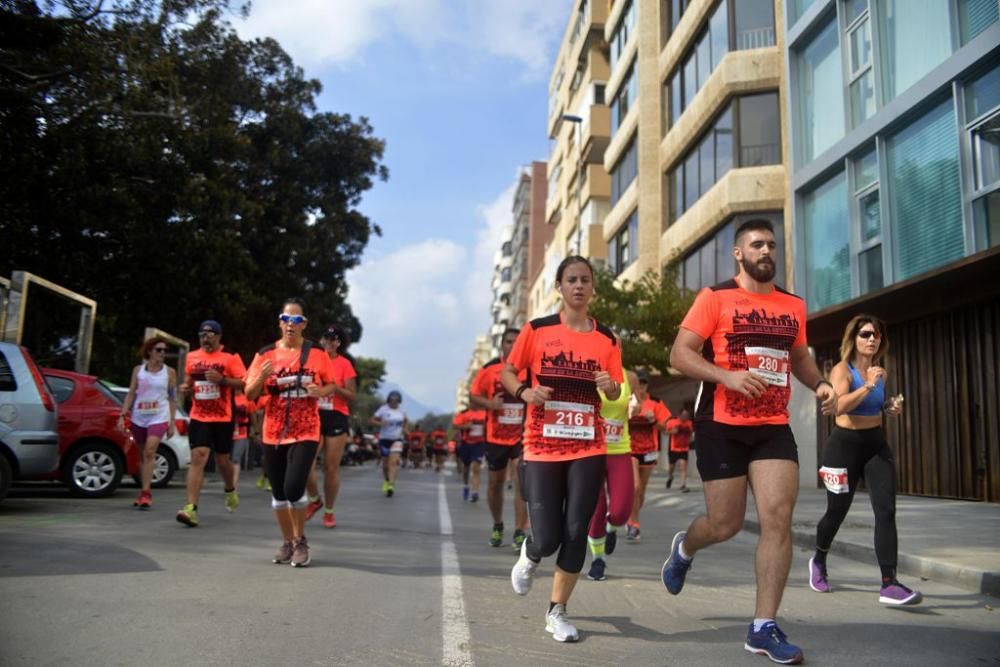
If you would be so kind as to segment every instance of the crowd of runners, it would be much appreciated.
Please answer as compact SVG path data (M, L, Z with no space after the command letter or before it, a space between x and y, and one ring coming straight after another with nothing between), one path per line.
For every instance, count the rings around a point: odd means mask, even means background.
M803 654L778 627L776 618L792 560L791 520L799 483L797 447L787 419L793 377L814 392L822 413L835 417L834 430L822 450L820 476L827 489L828 509L816 529L816 552L809 562L808 585L819 594L832 591L826 557L862 478L867 483L875 516L875 547L880 571L879 602L892 605L917 604L921 596L896 578L895 465L882 428L883 417L902 413L902 396L889 397L884 359L889 346L885 326L876 316L858 315L845 327L840 361L825 378L807 350L805 301L773 283L777 250L773 227L766 220L750 220L737 228L733 253L739 271L732 280L700 290L669 352L671 368L702 384L676 416L649 392L649 370L623 368L621 338L587 313L594 291L593 267L583 256L566 257L555 273L562 310L503 333L501 355L481 368L469 388L469 404L455 415L450 429L420 430L406 417L400 392L392 391L371 417L385 498L393 498L401 465L443 472L453 446L463 500L477 504L483 491L482 464L486 462L485 494L492 524L487 544L502 547L507 533L504 517L505 491L513 491L513 526L510 543L518 556L509 576L514 593L527 595L544 558L556 556L544 628L558 641L576 641L580 635L568 617L568 603L590 552L589 580L604 581L622 529L625 541L641 541L640 516L651 474L659 462L661 433L668 437L666 486L686 493L689 449L695 448L706 510L674 537L660 573L669 594L680 595L699 551L732 538L743 526L748 489L752 492L761 528L755 560L756 604L743 647L786 665L802 662ZM252 432L258 432L281 545L272 562L304 567L311 561L304 525L322 509L325 528L334 528L341 462L365 451L364 439L351 440L348 416L358 388L346 331L335 325L325 328L316 346L303 336L308 323L303 301L291 297L281 306L277 341L258 351L249 366L222 347L222 325L209 319L198 328L199 348L188 354L182 383L163 362L167 342L154 337L142 347L143 363L134 369L123 411L143 452L142 489L134 504L142 510L151 508L152 457L161 438L171 434L178 400L191 399L189 439L192 450L185 505L175 514L178 522L195 528L205 467L211 454L224 483L226 509L237 510L239 465Z

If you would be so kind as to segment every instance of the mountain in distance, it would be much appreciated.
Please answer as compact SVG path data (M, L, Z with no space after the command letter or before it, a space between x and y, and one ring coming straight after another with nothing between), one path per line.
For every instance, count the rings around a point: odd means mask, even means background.
M401 407L411 421L418 421L428 414L441 414L450 412L450 410L426 406L411 396L397 384L389 381L384 381L379 385L378 394L384 398L391 390L399 391L403 399Z

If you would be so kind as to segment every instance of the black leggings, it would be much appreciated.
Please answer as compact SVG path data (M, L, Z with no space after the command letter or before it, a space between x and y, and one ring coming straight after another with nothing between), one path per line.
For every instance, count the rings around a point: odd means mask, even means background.
M523 470L523 487L531 522L531 535L528 541L527 554L534 561L553 554L558 548L557 566L564 571L573 574L580 572L586 558L588 526L604 482L606 458L603 454L575 460L550 462L526 461Z
M309 473L316 458L318 443L314 441L302 441L291 444L275 446L271 445L263 445L265 467L275 501L296 503L304 497Z
M828 469L846 469L847 489L837 494L830 489L840 490L835 482L827 482L827 510L817 526L817 547L823 551L828 551L841 524L848 513L860 478L865 478L875 516L874 544L878 562L884 573L895 570L897 562L897 530L895 520L896 474L893 453L887 444L881 427L861 430L851 430L835 427L825 445L821 457L821 467ZM838 474L827 469L826 474L834 475Z

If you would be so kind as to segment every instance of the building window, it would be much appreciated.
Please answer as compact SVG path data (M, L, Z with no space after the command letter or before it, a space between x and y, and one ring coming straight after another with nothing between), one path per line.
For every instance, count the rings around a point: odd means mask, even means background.
M971 145L973 176L972 180L973 192L972 208L975 225L976 248L980 250L1000 244L1000 66L974 79L965 87L966 133Z
M660 8L661 14L661 47L666 44L672 32L680 20L684 12L692 0L661 0Z
M873 150L853 162L854 185L853 208L858 230L857 237L857 259L859 287L862 294L883 287L885 283L883 270L882 251L882 231L877 152Z
M636 209L630 215L611 239L608 245L608 256L609 268L615 276L619 275L638 258L638 214Z
M849 219L846 175L842 172L803 196L803 228L805 255L806 287L806 301L809 312L814 312L849 299L851 294L850 251L849 224L845 224Z
M721 179L736 164L740 168L781 163L780 116L777 93L764 93L735 98L684 158L678 162L668 179L671 189L670 204L668 212L670 222L676 220ZM734 126L738 133L734 139Z
M840 51L835 20L831 20L797 56L798 86L797 105L801 131L802 161L809 162L844 136L843 80Z
M809 6L813 4L816 0L790 0L786 3L789 8L789 26L794 24L805 12Z
M783 286L785 282L785 266L782 248L784 244L784 228L782 214L778 212L760 213L742 214L732 218L722 225L708 238L686 255L680 263L679 284L691 291L697 291L701 288L718 284L733 278L739 270L733 255L733 250L735 243L735 229L744 222L751 219L766 219L772 223L779 251L774 255L775 263L775 283Z
M555 165L551 172L551 176L548 181L548 189L547 200L551 201L556 194L560 183L559 184L562 172L562 166L561 161Z
M992 24L1000 20L1000 4L994 0L960 0L958 6L959 31L961 43L963 46L973 39Z
M683 59L682 64L671 76L671 104L673 109L672 122L676 121L691 102L729 49L730 39L728 27L729 7L725 0L718 4L695 43Z
M611 129L612 137L621 125L626 117L631 106L637 99L637 77L635 74L635 63L633 62L623 78L618 91L611 103L611 119L612 127Z
M622 12L621 17L612 34L610 44L610 71L614 72L617 64L620 59L622 54L627 48L629 40L634 30L635 25L636 13L634 3L630 0L626 0L626 6Z
M881 45L885 99L889 100L915 83L937 65L943 62L952 52L951 32L947 27L950 23L950 0L885 0L880 5L879 37Z
M617 202L634 180L637 174L637 146L634 136L617 162L612 168L609 174L611 181L611 206L614 207Z
M733 2L734 32L735 49L740 50L763 48L775 45L774 10L774 0L737 0Z
M951 98L926 115L887 140L887 173L889 177L889 207L894 249L894 280L901 281L962 257L964 253L961 192L959 178L959 154L953 102Z
M848 52L849 90L851 124L854 128L875 113L876 106L873 63L873 51L870 16L867 0L851 0L844 5L847 25L846 42L849 46Z

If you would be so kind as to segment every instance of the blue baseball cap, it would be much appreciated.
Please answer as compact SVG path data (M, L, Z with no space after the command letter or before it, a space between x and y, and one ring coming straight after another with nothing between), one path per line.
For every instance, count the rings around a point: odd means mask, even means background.
M221 334L222 330L221 324L214 320L206 320L201 323L198 328L199 332L208 330L212 331L217 334Z

